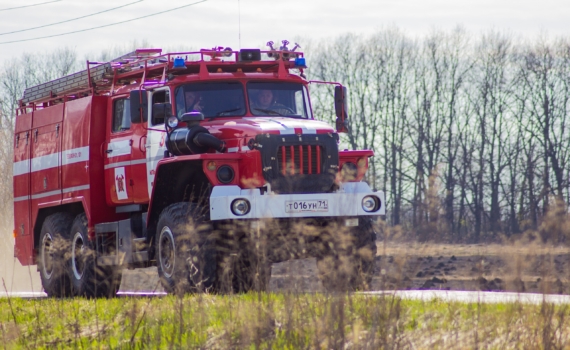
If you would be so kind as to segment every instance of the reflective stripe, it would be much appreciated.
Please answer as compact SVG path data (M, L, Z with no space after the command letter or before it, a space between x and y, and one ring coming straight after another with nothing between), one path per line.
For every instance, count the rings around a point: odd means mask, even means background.
M316 134L318 130L330 130L330 126L324 122L312 120L281 117L257 117L255 118L247 117L243 119L255 122L262 131L268 131L272 130L277 131L282 135L295 134L295 129L301 129L303 134Z
M89 146L84 146L86 147L82 147L64 151L60 152L62 153L62 165L66 165L76 163L83 161L88 161L89 159Z
M104 166L104 169L109 169L118 167L122 167L130 165L146 164L147 160L145 159L141 159L132 161L127 161L112 163L108 164Z
M27 200L31 199L30 198L30 196L28 195L24 196L16 197L12 200L15 202L17 202Z
M163 159L164 159L164 155L159 155L152 157L148 157L147 160L147 162L157 162Z
M31 199L35 199L47 197L59 194L61 194L62 191L60 190L55 190L53 191L47 192L35 194L31 196Z
M36 171L40 171L50 169L58 166L60 157L61 157L62 165L66 165L89 160L89 145L51 154L24 160L13 163L13 176L21 175Z
M59 152L57 153L50 154L38 157L32 158L31 163L31 172L44 170L56 167L58 166L61 153Z
M30 167L30 161L31 160L27 159L26 160L20 161L13 163L13 176L16 176L24 174L29 173Z
M63 193L68 193L76 191L88 190L90 187L90 185L80 185L82 186L69 187L62 190L56 190L48 192L35 194L31 196L28 195L24 196L15 197L13 200L14 202L18 202L31 199L37 199L51 196Z
M78 186L66 188L62 190L63 193L67 193L76 191L87 190L90 188L90 185L81 185L83 186Z
M107 147L107 152L108 150L107 157L109 158L126 155L130 155L131 153L131 140L124 140L120 141L114 141L109 143Z

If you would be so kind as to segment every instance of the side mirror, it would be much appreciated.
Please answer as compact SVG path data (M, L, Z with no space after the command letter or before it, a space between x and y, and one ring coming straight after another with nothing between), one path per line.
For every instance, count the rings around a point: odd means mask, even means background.
M338 133L344 132L348 132L348 113L347 92L347 88L344 86L335 86L334 98L335 104L335 110L337 118L336 121L336 129Z
M185 113L180 117L180 121L185 122L187 123L189 127L198 123L204 120L204 115L202 112L196 111L190 111L192 112Z
M153 125L156 125L164 123L172 114L172 107L171 103L156 103L152 105L152 117Z
M129 97L130 105L130 111L131 123L135 124L147 121L147 111L148 107L147 100L148 102L147 96L147 92L144 90L137 90L130 91L130 99Z

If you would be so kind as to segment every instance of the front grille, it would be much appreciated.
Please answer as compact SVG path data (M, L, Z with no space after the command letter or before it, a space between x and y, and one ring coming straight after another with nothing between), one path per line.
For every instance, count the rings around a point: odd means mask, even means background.
M277 155L278 167L279 172L284 176L298 174L321 174L323 167L323 157L324 153L321 145L292 145L290 146L282 146L278 147Z
M338 170L338 134L289 135L261 134L256 136L255 148L260 151L264 178L271 186L272 191L283 194L304 193L320 193L333 191L335 177Z

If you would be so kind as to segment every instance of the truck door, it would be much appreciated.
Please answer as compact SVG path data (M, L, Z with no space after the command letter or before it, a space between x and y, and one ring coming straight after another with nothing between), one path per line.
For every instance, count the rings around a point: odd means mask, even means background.
M61 160L61 126L63 118L63 105L43 109L34 111L32 119L32 132L30 146L31 170L30 176L32 201L39 203L54 202L61 201L61 186L60 182Z
M13 166L14 216L15 240L15 247L14 256L18 257L23 265L33 264L33 239L31 236L30 198L30 136L29 125L27 130L16 132L14 136L14 162ZM25 119L31 126L31 114L17 116L19 119L17 123Z
M165 143L166 134L164 125L165 121L160 118L153 118L152 113L152 105L155 103L172 103L170 96L171 96L169 88L161 88L152 91L149 100L149 115L148 122L149 128L146 143L147 152L146 153L148 181L147 184L149 199L152 192L152 188L154 180L157 162L164 158L164 154L167 149Z
M129 204L135 201L135 194L132 164L134 153L133 148L138 146L135 142L134 132L130 120L130 108L128 96L123 96L111 99L107 114L110 118L107 124L105 152L105 177L107 202L117 204Z

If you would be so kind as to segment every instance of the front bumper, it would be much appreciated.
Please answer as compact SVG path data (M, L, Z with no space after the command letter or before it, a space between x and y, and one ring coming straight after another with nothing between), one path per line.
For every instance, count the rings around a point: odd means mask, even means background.
M266 194L262 195L259 189L242 189L237 186L215 186L210 197L210 220L241 219L286 218L321 217L372 216L385 215L385 196L383 191L373 192L365 182L343 183L338 191L331 193L289 194ZM323 208L313 211L287 212L286 206L292 202L301 202L304 201L327 201L326 212ZM240 216L234 214L231 210L231 204L236 199L247 199L252 207L247 214ZM374 212L365 212L362 207L362 199L368 195L375 195L379 200L379 209Z

